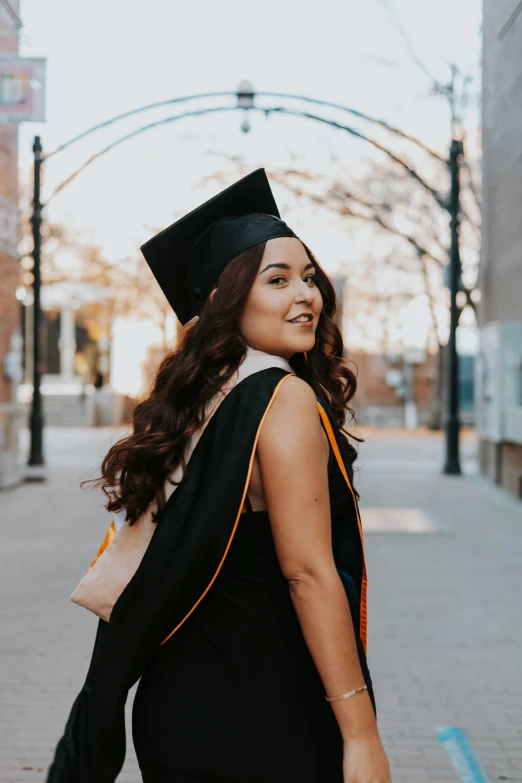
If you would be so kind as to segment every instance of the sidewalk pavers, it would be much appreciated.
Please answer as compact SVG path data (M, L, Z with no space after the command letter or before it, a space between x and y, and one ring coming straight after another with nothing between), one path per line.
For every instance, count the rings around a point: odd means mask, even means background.
M444 746L436 740L436 726L456 726L464 729L492 780L522 781L522 630L520 603L522 583L522 504L475 475L458 478L441 476L437 465L442 453L440 439L416 441L399 433L383 441L373 431L361 448L361 468L357 475L363 519L368 508L367 557L369 580L369 661L375 685L381 734L391 760L394 782L460 781ZM49 466L47 483L26 485L0 494L0 617L2 632L0 639L0 783L41 781L73 700L84 679L95 633L96 618L67 600L98 546L110 521L100 491L81 491L78 481L91 476L113 435L109 430L48 431ZM128 733L128 760L119 779L120 783L139 783L140 777ZM404 532L409 526L392 523L402 508L405 519L428 519L428 526L417 532ZM422 454L422 465L409 471L416 454Z

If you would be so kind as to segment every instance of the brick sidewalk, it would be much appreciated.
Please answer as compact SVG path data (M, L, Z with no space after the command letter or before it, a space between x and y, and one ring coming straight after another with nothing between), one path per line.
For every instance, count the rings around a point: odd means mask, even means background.
M369 581L369 659L377 696L380 730L391 760L394 782L459 781L443 747L435 741L434 727L441 724L464 727L492 780L522 781L522 699L520 598L522 583L522 505L477 477L443 478L437 468L441 455L441 439L413 439L383 440L373 431L361 451L362 468L357 479L365 509L420 509L438 528L431 534L380 532L366 535ZM41 781L73 700L83 681L93 641L96 620L67 599L100 542L109 521L98 492L81 492L78 481L91 475L110 438L108 431L49 431L49 481L45 484L29 485L1 494L2 542L0 549L0 701L0 783ZM140 778L131 747L119 783L139 783ZM415 454L422 454L422 462L412 471Z
M104 535L110 521L99 492L79 490L79 482L92 476L112 437L109 430L49 429L46 442L49 467L46 484L28 484L0 495L2 526L2 545L0 549L0 619L2 630L0 645L0 783L40 782L50 762L55 745L61 734L73 700L83 683L92 649L96 625L95 616L68 601L69 596L84 572ZM119 780L123 783L138 783L141 779L129 740L129 757Z

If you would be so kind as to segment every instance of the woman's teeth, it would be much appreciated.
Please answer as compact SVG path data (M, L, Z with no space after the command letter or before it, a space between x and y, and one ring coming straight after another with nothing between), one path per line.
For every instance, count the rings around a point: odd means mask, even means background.
M296 323L307 322L313 319L311 315L303 315L291 320L291 323Z

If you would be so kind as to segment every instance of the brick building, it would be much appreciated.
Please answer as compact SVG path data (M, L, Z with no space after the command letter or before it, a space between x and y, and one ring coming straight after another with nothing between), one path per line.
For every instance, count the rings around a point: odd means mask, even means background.
M360 424L389 427L400 427L406 424L405 401L405 388L406 372L402 357L391 357L381 354L374 354L362 351L349 351L347 355L357 376L357 390L351 405ZM437 363L437 356L427 356L423 362L411 366L411 401L415 404L418 422L422 426L430 426L433 418L433 384ZM400 382L396 384L391 382L390 376L396 373L400 374Z
M507 0L484 0L483 42L483 234L481 254L480 285L482 296L479 314L481 345L477 376L477 421L480 440L481 471L496 482L522 498L522 223L521 219L522 185L522 4Z
M16 125L0 125L0 488L14 483L19 480L20 472L17 462L17 422L15 384L10 377L12 366L6 356L15 354L19 350L20 330L20 305L15 295L18 279L18 256L17 249L19 226L18 199L18 129ZM18 0L0 3L0 54L18 53L18 33L20 25L18 18Z

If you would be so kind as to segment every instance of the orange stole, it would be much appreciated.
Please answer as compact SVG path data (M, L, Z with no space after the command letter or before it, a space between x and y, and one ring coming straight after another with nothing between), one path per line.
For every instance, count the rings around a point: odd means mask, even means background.
M367 576L364 551L364 539L362 525L358 508L354 492L345 467L330 421L324 409L319 402L317 402L319 413L340 470L352 495L356 512L363 555L363 571L361 591L360 614L360 636L365 652L367 649Z
M96 556L90 565L88 570L90 570L95 564L99 558L112 541L116 535L116 530L114 520L109 527L107 531L106 535L98 551Z

